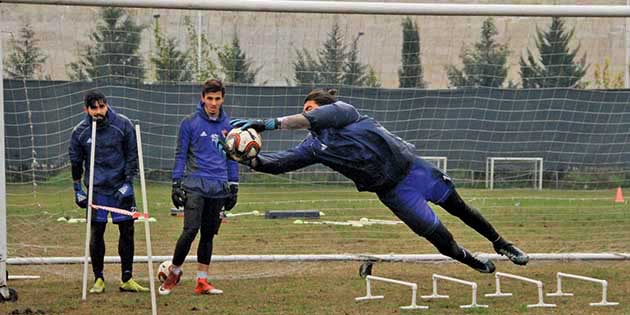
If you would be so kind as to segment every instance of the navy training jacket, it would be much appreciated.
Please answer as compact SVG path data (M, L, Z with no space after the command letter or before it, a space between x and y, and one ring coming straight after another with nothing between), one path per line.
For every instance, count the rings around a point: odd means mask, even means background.
M228 183L239 181L238 166L237 162L227 159L225 152L217 147L219 139L223 139L232 128L229 122L230 118L221 107L220 115L217 120L210 119L200 101L195 112L184 119L181 123L178 135L174 166L172 174L172 180L182 180L184 188L201 194L207 197L222 198L229 194Z
M94 167L94 192L102 194L112 194L126 182L132 182L134 177L138 172L138 154L135 130L132 123L126 116L116 113L110 105L106 116L107 122L102 126L97 127L96 134L95 160ZM73 169L85 171L84 184L88 187L89 173L92 125L91 117L87 113L85 119L73 128L69 149L69 154ZM73 172L73 180L79 180L82 174Z
M369 191L376 192L390 190L407 175L413 162L417 158L414 153L415 147L411 144L392 134L371 117L361 116L354 106L338 101L332 104L321 106L317 109L304 114L309 121L311 134L300 145L288 150L275 153L262 153L258 155L258 163L254 170L275 174L296 170L317 163L321 163L342 174L352 180L359 191Z

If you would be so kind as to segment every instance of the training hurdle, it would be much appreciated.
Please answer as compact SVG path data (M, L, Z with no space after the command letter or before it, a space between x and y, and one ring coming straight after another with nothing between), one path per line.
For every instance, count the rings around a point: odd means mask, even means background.
M410 310L411 309L428 309L428 306L417 305L416 302L417 288L417 284L415 283L408 282L392 279L380 277L370 275L366 275L366 296L360 297L355 298L355 301L360 301L378 299L383 299L384 297L383 295L377 296L372 295L371 288L371 280L380 281L411 287L412 291L411 304L408 306L401 306L400 309Z
M562 292L562 277L598 283L602 284L602 300L599 302L594 302L589 304L592 306L609 306L618 305L618 302L611 302L607 301L607 293L608 281L604 280L588 277L577 275L557 272L557 291L552 293L547 293L547 296L573 296L573 293Z
M465 305L460 305L460 308L473 308L478 307L485 308L489 307L486 305L477 304L477 290L478 286L475 282L467 281L437 274L432 274L432 294L428 295L420 296L425 299L442 298L448 298L448 295L442 295L438 294L437 289L437 280L441 279L458 283L471 286L472 290L472 300L471 304Z
M538 304L531 304L527 305L528 308L533 307L556 307L556 304L550 304L544 303L543 298L543 285L542 281L540 281L520 276L501 272L496 272L495 274L496 288L496 293L485 294L486 297L497 297L512 296L512 293L507 293L501 292L500 282L500 278L503 277L510 278L536 284L538 289Z

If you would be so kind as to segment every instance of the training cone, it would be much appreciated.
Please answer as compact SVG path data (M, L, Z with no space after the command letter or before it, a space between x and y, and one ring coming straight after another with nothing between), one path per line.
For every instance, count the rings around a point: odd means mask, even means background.
M623 195L623 193L621 187L618 187L616 193L615 202L618 203L624 203L625 201Z

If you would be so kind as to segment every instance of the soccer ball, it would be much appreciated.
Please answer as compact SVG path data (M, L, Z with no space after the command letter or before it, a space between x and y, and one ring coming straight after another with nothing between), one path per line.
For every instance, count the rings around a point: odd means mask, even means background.
M227 152L237 161L249 160L257 156L261 149L262 145L262 138L254 129L250 128L243 130L239 128L233 128L227 135L225 140Z
M160 282L160 283L164 283L169 273L169 269L172 264L172 262L173 261L169 260L161 263L158 269L157 277Z

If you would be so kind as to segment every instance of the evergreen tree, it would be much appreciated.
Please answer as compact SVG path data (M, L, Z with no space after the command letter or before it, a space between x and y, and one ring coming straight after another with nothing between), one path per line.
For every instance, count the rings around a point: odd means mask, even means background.
M364 86L367 79L366 72L368 66L363 64L359 62L359 56L358 41L360 37L364 33L359 33L355 38L352 43L350 50L347 54L347 57L344 63L342 81L344 85L357 86Z
M218 68L213 59L214 55L218 51L218 47L209 41L205 34L200 34L201 40L201 58L199 58L198 32L192 22L189 16L184 17L184 24L187 28L188 46L188 54L191 58L193 71L195 80L199 82L204 82L210 78L218 78Z
M575 61L580 47L570 50L569 44L574 34L574 29L567 31L563 20L559 17L553 17L551 26L546 33L538 29L536 44L538 51L537 57L528 49L527 53L520 58L520 70L523 88L573 87L580 87L580 81L586 73L588 68L585 54L580 61Z
M39 41L35 38L35 34L30 24L26 23L20 30L20 35L18 39L12 37L10 41L12 50L5 60L5 71L8 77L14 79L29 79L42 78L43 74L42 67L47 58L47 57L37 45Z
M605 58L603 65L595 64L594 75L594 88L599 89L619 89L624 87L624 72L622 71L614 73L610 68L610 58Z
M366 76L365 84L364 85L368 87L373 87L377 88L381 87L381 83L376 72L373 68L372 66L368 66L368 72Z
M481 38L479 42L475 43L473 49L464 48L460 56L464 67L460 69L453 65L447 66L447 73L449 80L451 86L458 87L502 87L507 77L508 70L507 59L510 53L506 44L502 45L496 42L495 37L498 33L495 26L493 18L487 18L483 23L481 33Z
M314 85L320 82L319 73L319 66L315 60L305 48L301 50L296 50L296 59L293 63L294 74L294 78L296 83L302 85Z
M151 62L155 68L155 73L156 81L163 83L188 82L192 81L192 72L188 54L177 49L177 43L176 39L167 37L161 32L159 24L158 15L155 20L154 31L155 51L150 59Z
M227 46L223 51L218 52L219 60L225 74L225 81L233 83L255 83L256 76L262 67L251 69L253 65L251 60L249 60L245 53L241 50L238 36L235 31L231 46Z
M135 85L143 82L145 70L138 52L141 39L141 33L144 28L133 20L124 9L115 7L105 7L100 10L100 19L96 27L96 31L92 32L89 37L93 44L88 44L79 54L79 60L69 65L70 70L68 74L72 80L81 80L86 79L99 82L107 82L119 84L131 84Z
M328 39L324 43L324 47L318 51L319 77L321 83L333 86L338 85L342 82L344 71L344 66L347 54L346 53L346 47L343 41L343 37L338 23L334 23L331 31L328 35Z
M421 49L419 32L416 24L410 17L406 17L402 23L403 30L402 32L403 38L401 67L398 72L400 85L401 88L409 88L413 87L424 88L426 84L423 77L423 68L421 62Z

